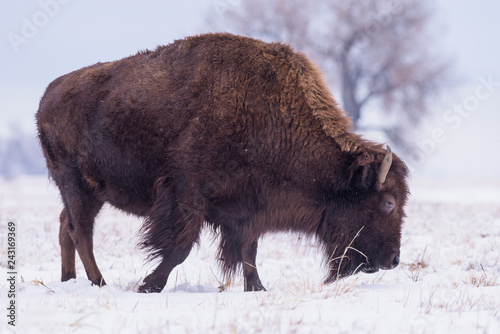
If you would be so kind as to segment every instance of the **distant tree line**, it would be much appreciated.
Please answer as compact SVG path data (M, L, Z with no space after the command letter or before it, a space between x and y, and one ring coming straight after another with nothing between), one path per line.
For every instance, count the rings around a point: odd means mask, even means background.
M0 176L7 178L11 178L20 175L39 175L46 174L47 172L43 155L38 140L34 134L27 134L21 131L17 131L14 135L6 138L0 138Z

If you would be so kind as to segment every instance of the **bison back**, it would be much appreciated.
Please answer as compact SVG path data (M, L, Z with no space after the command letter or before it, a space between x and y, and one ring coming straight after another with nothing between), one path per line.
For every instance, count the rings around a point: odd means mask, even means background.
M52 177L61 183L68 171L77 175L84 187L93 191L103 200L132 213L143 215L152 204L155 182L161 178L182 177L189 173L210 177L210 172L227 169L228 163L241 167L262 168L282 179L285 173L287 178L301 178L290 169L306 165L309 174L316 158L308 153L307 145L315 145L316 154L334 154L339 145L331 146L331 139L323 151L319 142L325 128L325 120L334 120L337 133L343 133L350 123L343 113L338 110L316 70L304 56L296 53L288 46L277 43L269 43L227 34L214 34L189 38L114 62L100 63L72 72L57 79L49 85L41 101L37 117L40 138ZM322 173L322 165L318 167L314 174ZM312 115L319 110L323 115Z

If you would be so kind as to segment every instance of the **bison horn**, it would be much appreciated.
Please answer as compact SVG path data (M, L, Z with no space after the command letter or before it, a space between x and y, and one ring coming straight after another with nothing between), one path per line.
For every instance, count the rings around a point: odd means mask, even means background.
M385 156L381 164L380 169L378 175L378 186L380 187L385 181L390 168L392 163L392 153L391 149L388 145L387 147L387 151Z

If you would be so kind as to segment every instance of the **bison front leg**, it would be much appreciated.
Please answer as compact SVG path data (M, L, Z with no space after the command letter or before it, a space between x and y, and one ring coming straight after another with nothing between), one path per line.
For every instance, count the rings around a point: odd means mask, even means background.
M256 259L258 243L257 240L251 241L254 238L247 240L242 236L249 235L249 231L244 230L240 231L229 224L226 224L221 227L221 240L219 248L219 260L225 275L229 276L235 273L239 264L242 264L244 279L244 291L263 291L267 290L263 286L260 280L256 266Z
M163 259L159 266L149 275L144 279L143 285L139 287L138 291L142 293L158 293L162 291L166 284L169 276L171 272L175 267L183 262L188 256L192 247L192 246L182 248L169 250L164 250L162 255Z
M192 247L199 237L200 231L203 225L203 215L198 207L192 207L185 204L180 205L173 200L176 198L174 187L167 179L163 184L158 185L157 193L155 203L145 222L143 229L144 233L142 247L152 252L155 256L161 257L162 261L154 271L144 279L144 284L137 290L142 293L161 292L165 286L169 276L174 267L182 263L188 256ZM179 199L179 203L194 203L192 199L183 200Z
M243 272L245 284L244 285L244 291L266 291L260 280L256 266L256 259L258 243L256 240L248 245L242 247L242 252Z

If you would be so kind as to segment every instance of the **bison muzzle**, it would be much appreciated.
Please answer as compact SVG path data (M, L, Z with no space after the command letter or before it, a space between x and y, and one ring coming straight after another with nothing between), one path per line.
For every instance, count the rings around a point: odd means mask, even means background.
M160 261L156 269L144 279L140 292L161 292L173 268L185 260L204 226L210 226L220 237L218 258L225 275L231 275L241 268L245 279L245 291L264 290L256 268L258 239L267 232L289 231L315 237L324 250L328 270L326 283L361 271L369 273L398 266L402 223L408 191L406 165L388 149L353 134L350 120L333 99L317 67L304 55L281 43L270 43L228 34L209 34L188 38L116 61L92 65L57 78L47 88L36 115L40 141L51 177L59 188L64 208L60 215L60 241L62 262L62 282L76 277L75 254L76 249L92 284L105 284L93 254L93 229L95 217L106 202L128 213L145 218L141 231L141 247L148 251L149 257Z

